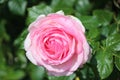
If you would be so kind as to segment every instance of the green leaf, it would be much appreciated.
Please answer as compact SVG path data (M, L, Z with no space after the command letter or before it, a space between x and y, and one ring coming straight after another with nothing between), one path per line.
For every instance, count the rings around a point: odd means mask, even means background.
M119 57L115 57L115 65L120 72L120 58ZM119 52L119 54L120 54L120 53Z
M96 38L100 35L100 31L98 27L99 27L99 23L96 17L94 16L79 16L79 18L85 27L88 31L87 35L88 39L91 39Z
M6 2L6 0L0 0L0 4L2 4Z
M16 61L17 65L15 66L19 65L18 66L23 69L24 68L26 68L27 64L27 59L25 53L25 51L24 50L18 49L17 51L16 49L17 58L16 56Z
M48 13L52 13L53 11L53 9L45 4L43 3L41 4L40 4L36 6L34 6L30 8L28 8L28 14L27 21L27 25L34 21L39 15L43 14L47 15Z
M6 64L6 60L4 55L3 48L1 44L1 41L0 44L0 79L1 79L5 76L7 75L6 68L7 67Z
M72 14L74 12L73 7L74 4L76 0L69 0L69 3L68 0L52 0L51 5L51 6L54 10L55 12L61 10L62 10L67 14Z
M31 79L32 80L44 80L45 74L46 76L45 69L43 67L37 66L30 64L29 66L29 70L32 70L30 71L29 72Z
M91 8L92 8L92 6L89 1L90 0L77 0L75 7L76 9L80 14L84 15L89 13Z
M74 4L76 0L69 0L69 3L68 0L52 0L51 5L53 7L63 7L61 8L66 7L73 7Z
M96 39L100 36L100 32L98 28L91 28L88 32L87 36L89 40L90 39Z
M101 34L106 37L108 37L109 33L109 28L111 27L107 26L103 26L101 29Z
M111 49L115 51L120 51L120 34L116 33L117 34L110 35L106 40L106 46L107 46Z
M0 45L0 72L2 68L4 70L5 69L6 59L5 59L4 52L3 52L3 47ZM1 43L0 43L1 44Z
M17 36L19 37L14 41L14 45L18 47L19 49L23 49L24 47L23 48L24 41L28 33L27 29L23 29L25 30L19 35L21 36Z
M92 51L93 56L98 49L99 49L100 44L97 40L96 42L92 39L88 39L88 41L91 46L92 50Z
M115 23L111 24L109 26L109 35L113 35L117 33L117 24Z
M94 79L95 77L93 70L90 66L84 65L84 66L81 70L80 68L80 73L77 74L82 74L78 77L80 77L80 80L83 80Z
M113 58L112 54L109 50L103 49L102 50L100 49L96 55L97 64L97 68L100 76L102 78L100 79L105 79L106 78L112 73L113 69Z
M6 21L4 20L0 20L0 41L4 39L4 40L8 41L9 40L9 36L6 32L5 25L6 25Z
M18 80L22 79L25 75L25 73L24 72L20 70L16 70L16 71L10 68L9 68L7 76L3 79L6 80Z
M7 76L7 72L5 70L1 70L0 68L0 79L3 80L3 77L6 76Z
M96 16L100 24L105 26L109 24L113 17L113 13L109 11L105 10L95 10L94 12L93 10L93 15Z
M77 16L81 21L85 27L86 29L97 28L100 24L98 20L95 16Z
M26 9L27 3L27 1L25 0L9 0L8 5L9 9L13 14L20 15L24 15Z
M73 80L74 79L76 75L74 74L73 74L69 76L61 76L59 77L55 76L51 76L47 77L50 79L48 80Z

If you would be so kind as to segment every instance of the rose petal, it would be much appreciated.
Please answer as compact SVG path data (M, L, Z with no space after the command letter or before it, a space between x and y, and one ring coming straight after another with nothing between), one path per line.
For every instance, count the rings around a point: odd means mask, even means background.
M29 25L28 31L30 31L34 28L39 26L34 26L40 23L40 21L46 16L43 14L41 15L39 15L36 20Z
M49 64L45 64L45 62L42 63L43 65L49 71L49 74L50 72L57 73L58 76L60 76L65 74L61 74L61 73L66 73L66 72L69 73L69 72L72 72L76 70L82 62L83 61L83 53L80 54L77 56L77 55L74 55L73 57L71 57L71 59L68 61L62 64L59 64L59 65L49 65ZM68 72L68 71L70 71ZM52 73L51 73L52 74ZM67 75L67 74L66 74Z
M24 47L26 51L28 50L31 44L30 34L28 34L24 42Z
M27 58L34 64L37 65L37 63L35 59L33 57L31 52L29 51L27 51L26 54Z
M84 52L84 61L85 63L88 59L89 49L88 43L87 42L83 44Z
M56 12L56 14L64 15L64 13L61 9L60 11Z
M84 63L89 59L91 58L91 54L90 54L92 51L92 49L90 48L88 43L86 42L85 41L83 45L84 53L84 59L83 63Z
M79 25L80 26L76 28L78 28L78 30L82 30L85 34L85 29L83 25L79 19L75 17L70 15L71 18L76 21ZM75 27L76 27L76 26L75 25Z
M50 75L59 76L64 76L64 75L68 76L72 74L74 72L69 71L61 72L57 73L59 72L48 71L49 76Z

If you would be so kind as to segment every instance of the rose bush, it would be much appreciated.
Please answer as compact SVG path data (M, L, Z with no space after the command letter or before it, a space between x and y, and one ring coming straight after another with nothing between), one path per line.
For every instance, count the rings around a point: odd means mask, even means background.
M30 25L28 29L29 32L26 38L24 43L24 47L26 51L26 55L31 62L36 65L40 66L44 66L50 75L61 76L65 75L69 75L71 74L84 64L88 59L90 54L90 48L85 37L85 29L80 20L73 16L69 15L65 16L63 11L57 11L59 12L48 14L50 15L44 16L46 15L41 15L32 23Z

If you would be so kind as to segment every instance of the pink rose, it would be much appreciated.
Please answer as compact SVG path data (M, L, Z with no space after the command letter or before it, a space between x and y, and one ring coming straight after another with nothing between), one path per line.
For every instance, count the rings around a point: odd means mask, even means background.
M70 15L65 16L63 11L59 11L56 13L52 13L46 16L45 15L41 15L32 23L30 25L28 29L29 32L25 40L24 45L26 51L26 55L31 62L36 65L40 66L44 66L50 75L61 76L66 75L70 75L80 67L88 60L90 52L90 48L86 40L85 35L85 29L79 19Z

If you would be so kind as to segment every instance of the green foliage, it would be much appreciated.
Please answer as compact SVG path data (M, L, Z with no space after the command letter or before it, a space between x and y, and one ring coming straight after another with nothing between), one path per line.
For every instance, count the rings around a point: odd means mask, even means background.
M73 75L67 76L58 77L54 76L49 76L49 80L73 80L75 78L75 74L71 74Z
M112 14L113 16L112 12L105 10L95 10L94 12L93 10L93 15L97 17L99 23L101 23L101 25L105 25L104 26L109 24L112 19Z
M79 16L80 19L85 27L85 28L89 30L87 34L88 38L91 39L98 37L100 35L100 31L98 27L100 23L99 23L98 19L94 16Z
M73 6L75 5L75 1L77 0L69 0L69 2L66 0L52 0L51 5L51 6L55 12L61 10L63 10L66 14L70 14L74 12Z
M120 2L117 0L103 0L99 1L93 0L49 0L51 1L45 0L0 0L0 80L28 80L26 79L33 80L103 80L101 79L108 80L116 80L120 79L119 74L120 76ZM91 60L81 68L79 69L73 74L69 76L59 76L61 77L51 76L47 75L47 71L42 67L39 67L30 63L28 59L26 57L23 45L25 39L28 32L27 27L28 29L29 24L33 22L39 15L44 14L46 15L50 13L53 13L60 10L62 10L68 15L72 15L78 17L81 21L84 26L85 26L86 32L85 34L90 45L92 49L92 53Z
M25 0L10 0L8 3L9 9L13 14L20 15L24 15L27 4L27 1Z
M113 70L113 58L111 53L109 52L111 51L108 51L105 49L101 50L99 50L99 51L96 55L97 62L97 66L100 77L103 79L109 76Z
M118 33L113 35L112 35L107 38L106 41L106 46L107 46L113 50L114 51L120 51L120 34Z
M15 47L16 46L18 46L19 49L23 49L24 47L23 48L24 41L26 37L26 36L28 33L27 29L24 29L24 30L18 37L14 42ZM20 43L21 43L21 44L20 45Z
M9 38L8 34L7 34L5 29L6 21L4 20L0 20L0 42L2 39L9 40Z
M77 0L75 7L76 9L79 13L80 14L82 15L89 14L90 11L92 7L92 4L90 4L89 0Z
M116 55L115 60L115 65L120 72L120 55L118 58ZM119 52L119 54L120 54L120 53Z
M34 65L29 65L28 68L28 73L30 74L31 80L44 80L45 76L46 76L45 69L42 67L37 67ZM33 71L30 71L31 70Z
M23 71L19 70L15 71L11 69L9 69L7 75L6 74L7 77L2 78L5 80L16 80L20 79L25 76L25 73Z
M29 24L35 20L38 16L43 14L47 15L48 13L52 13L53 12L52 8L43 3L42 4L35 6L31 7L33 8L28 8L28 15L27 20L27 24Z

